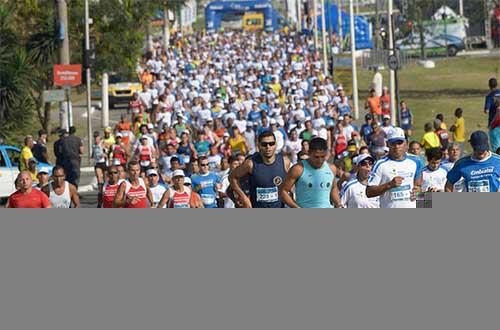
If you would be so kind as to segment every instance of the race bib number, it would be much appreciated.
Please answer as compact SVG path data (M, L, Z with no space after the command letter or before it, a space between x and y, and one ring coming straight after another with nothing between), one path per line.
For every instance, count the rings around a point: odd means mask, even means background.
M189 205L185 203L174 203L174 207L172 208L189 208Z
M215 197L214 195L206 194L201 194L201 198L204 205L213 205L215 202Z
M403 120L402 118L402 122L401 120L402 125L409 125L410 122L408 118L404 118Z
M411 186L409 185L405 185L403 186L397 187L390 190L390 199L393 201L410 201L411 195Z
M140 161L140 165L143 167L147 167L152 163L148 160L142 160L144 161Z
M468 191L471 192L490 192L490 185L488 180L480 180L476 181L470 181L468 185Z
M257 202L260 202L271 203L279 201L278 194L278 188L276 187L273 187L269 188L256 188L256 198Z
M190 162L190 156L188 155L184 155L183 157L182 155L183 163L185 164L189 164Z

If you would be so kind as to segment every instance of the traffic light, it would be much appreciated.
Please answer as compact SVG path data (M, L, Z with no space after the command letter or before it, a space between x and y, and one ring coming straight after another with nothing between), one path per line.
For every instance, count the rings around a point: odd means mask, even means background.
M95 67L96 61L96 41L95 37L90 37L89 50L86 50L85 44L85 40L83 40L83 67L84 69L91 68Z

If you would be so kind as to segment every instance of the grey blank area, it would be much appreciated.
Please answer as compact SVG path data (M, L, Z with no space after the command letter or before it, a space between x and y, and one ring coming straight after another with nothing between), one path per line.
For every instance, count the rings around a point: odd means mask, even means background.
M49 212L19 212L0 211L0 329L13 330L49 329L54 330L170 329L183 330L298 329L302 330L339 329L403 329L497 329L500 323L499 246L500 225L497 216L480 215L479 210L496 205L493 199L464 196L434 194L434 209L385 211L347 210L313 211L309 210L161 211L53 210ZM461 218L451 217L452 204Z

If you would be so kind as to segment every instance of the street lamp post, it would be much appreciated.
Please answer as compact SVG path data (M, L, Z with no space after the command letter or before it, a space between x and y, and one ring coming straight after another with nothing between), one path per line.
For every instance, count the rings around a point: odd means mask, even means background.
M87 59L86 75L87 99L87 117L88 149L89 163L92 155L92 147L93 139L92 128L91 105L91 77L90 64ZM88 57L90 46L90 36L89 27L90 23L89 14L89 5L88 0L85 0L85 51Z
M356 46L355 45L355 34L354 15L354 11L353 0L349 0L350 18L350 36L351 44L352 76L352 80L353 96L354 116L356 120L359 119L359 105L358 94L357 73L357 69L355 53Z

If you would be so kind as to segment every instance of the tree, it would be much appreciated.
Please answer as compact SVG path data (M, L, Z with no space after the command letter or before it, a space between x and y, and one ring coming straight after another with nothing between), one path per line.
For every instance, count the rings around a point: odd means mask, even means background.
M20 41L20 36L15 27L14 12L14 7L11 5L0 3L0 135L8 142L14 142L19 132L25 132L32 126L33 111L34 105L30 93L31 87L34 83L34 79L32 75L34 68L31 64L27 54Z

